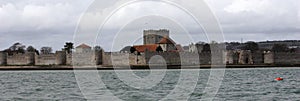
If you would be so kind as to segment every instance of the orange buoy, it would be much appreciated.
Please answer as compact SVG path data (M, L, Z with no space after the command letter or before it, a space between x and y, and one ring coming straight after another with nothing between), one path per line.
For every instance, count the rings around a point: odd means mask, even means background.
M282 81L283 79L284 78L278 77L274 80L278 81Z

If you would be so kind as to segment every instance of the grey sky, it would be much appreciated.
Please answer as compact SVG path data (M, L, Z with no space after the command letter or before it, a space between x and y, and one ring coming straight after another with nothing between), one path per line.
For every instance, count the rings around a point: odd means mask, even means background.
M74 32L80 17L94 0L13 0L0 0L0 49L2 50L7 48L15 42L20 42L28 46L32 45L38 49L43 46L52 46L55 50L62 48L66 41L72 41ZM245 41L250 40L260 41L263 40L275 40L300 39L300 0L205 0L217 17L224 32L225 41L239 41L242 37ZM190 43L181 39L182 37L186 37L185 34L179 34L184 32L175 22L158 16L154 16L146 18L142 18L135 20L126 26L117 25L120 22L113 22L117 20L112 20L105 28L107 34L100 36L99 44L107 50L110 48L109 43L115 37L111 34L116 34L114 30L124 27L120 33L128 33L122 36L128 38L128 40L137 40L142 34L142 28L154 29L162 27L170 29L172 37L177 42L185 45ZM120 10L115 17L119 17L123 19L130 19L135 16L131 11L140 12L137 14L149 13L146 9L157 9L157 11L165 11L170 15L172 15L186 23L182 25L192 28L189 32L193 37L198 37L193 41L207 41L203 35L198 33L203 33L202 29L194 26L195 23L189 20L189 17L187 17L177 9L163 4L159 5L150 3L146 6L130 6ZM102 16L96 9L95 12L91 11L87 12L90 19L96 19ZM92 29L96 29L95 24L98 22L85 24ZM86 33L83 35L96 34L92 32L90 33ZM105 5L99 5L99 7L105 7ZM166 25L168 24L173 24L174 26ZM116 1L115 0L111 0L110 2ZM127 45L133 44L132 42L127 43L131 43ZM123 45L118 46L123 48Z

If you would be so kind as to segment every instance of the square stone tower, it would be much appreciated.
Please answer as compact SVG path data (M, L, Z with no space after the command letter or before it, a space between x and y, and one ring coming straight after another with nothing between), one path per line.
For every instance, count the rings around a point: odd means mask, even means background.
M144 39L143 37L144 41L144 45L151 44L155 44L159 43L161 39L165 37L169 37L169 30L165 29L160 29L158 30L144 30L143 35Z

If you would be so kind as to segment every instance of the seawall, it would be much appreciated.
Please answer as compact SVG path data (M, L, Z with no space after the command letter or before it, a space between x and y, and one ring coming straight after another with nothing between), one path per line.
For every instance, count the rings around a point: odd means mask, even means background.
M133 65L129 67L130 66L117 66L119 67L107 66L98 65L96 66L82 66L78 67L68 66L0 66L0 71L13 70L20 70L24 71L31 70L75 70L73 69L80 70L96 70L94 69L103 70L122 70L135 69L139 70L140 69L150 69L148 65ZM263 68L286 67L300 67L300 64L294 65L283 65L273 64L271 65L226 65L225 68ZM195 65L187 66L173 65L169 65L168 64L167 69L213 69L224 68L224 66L218 65L213 65L215 66L209 65ZM166 67L154 66L156 67L151 67L151 69L166 69Z

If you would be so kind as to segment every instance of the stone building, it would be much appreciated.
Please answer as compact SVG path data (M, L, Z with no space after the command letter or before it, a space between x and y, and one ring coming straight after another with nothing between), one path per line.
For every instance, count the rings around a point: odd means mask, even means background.
M88 53L92 51L92 47L89 46L85 44L82 44L80 45L75 48L75 52L80 53Z
M267 64L274 64L274 56L273 52L269 51L265 51L264 54L264 63Z
M165 37L161 39L158 43L158 45L162 48L163 52L166 52L175 51L175 52L180 49L177 49L176 44L173 40L166 36Z
M77 66L85 65L89 65L91 66L96 65L100 65L102 63L102 59L103 51L101 50L95 51L97 50L91 49L93 48L85 44L82 44L78 46L75 49L76 51L72 53L72 65L79 65Z
M251 51L247 50L240 50L238 51L239 53L239 57L238 64L253 64L253 60L252 56Z
M193 44L193 43L189 45L189 50L187 51L192 52L202 52L203 48L203 45L205 44Z

